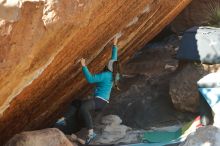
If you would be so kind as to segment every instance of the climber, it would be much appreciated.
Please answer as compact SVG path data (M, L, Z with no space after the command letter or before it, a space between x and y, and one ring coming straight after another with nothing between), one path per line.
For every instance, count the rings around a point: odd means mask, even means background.
M81 101L79 109L79 113L83 120L87 129L88 129L88 135L86 139L86 144L88 144L91 140L95 138L96 135L93 130L93 123L92 118L90 112L93 110L102 110L109 102L109 101L111 90L113 86L119 89L118 87L118 83L120 72L119 62L117 60L117 42L118 40L116 36L113 41L112 51L112 55L111 59L105 67L103 71L101 73L95 74L91 74L86 65L85 59L81 58L82 71L87 81L87 82L92 84L95 83L96 87L94 93L94 98L82 101ZM74 101L72 105L76 104L74 103Z

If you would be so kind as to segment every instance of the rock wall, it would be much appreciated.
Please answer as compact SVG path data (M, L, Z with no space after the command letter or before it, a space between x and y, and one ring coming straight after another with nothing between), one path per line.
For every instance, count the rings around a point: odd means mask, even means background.
M196 64L192 62L183 62L185 63L180 62L177 70L170 83L170 88L169 93L172 100L172 102L175 108L181 111L185 111L194 113L198 113L199 111L200 96L198 91L198 87L197 83L201 78L210 73L216 72L220 72L220 65L218 64L213 65L201 64Z
M200 65L200 69L191 63L191 65L189 65L182 70L177 75L173 80L170 85L170 95L174 104L174 106L178 109L183 111L198 112L199 100L199 95L197 89L197 83L198 79L202 79L201 78L209 73L219 71L219 65ZM181 33L190 28L194 26L196 26L211 25L212 21L212 17L215 12L220 9L220 1L218 0L193 0L174 20L171 24L171 28L176 32L181 34ZM183 75L187 73L191 75L189 76Z
M110 48L112 39L115 35L119 35L119 48L124 48L119 51L120 59L123 63L132 56L134 52L142 47L168 24L179 13L188 5L191 0L178 0L174 1L166 0L119 0L121 1L113 0L109 1L103 0L62 0L58 1L52 0L19 0L9 1L0 1L0 101L0 145L19 131L38 129L51 125L70 101L76 98L85 95L90 87L83 78L79 62L80 58L85 57L92 72L100 71L106 63L110 56L111 49Z
M192 63L189 63L180 71L174 76L170 83L170 89L169 93L175 108L180 110L183 111L198 112L199 110L199 94L197 85L197 81L203 77L204 75L208 74L201 65L196 65ZM186 74L191 74L189 75Z
M194 26L208 25L211 23L213 14L214 12L215 14L216 10L220 9L220 1L218 0L193 0L191 4L183 11L182 11L180 15L178 15L172 23L172 27L174 31L179 32L177 33L182 32Z

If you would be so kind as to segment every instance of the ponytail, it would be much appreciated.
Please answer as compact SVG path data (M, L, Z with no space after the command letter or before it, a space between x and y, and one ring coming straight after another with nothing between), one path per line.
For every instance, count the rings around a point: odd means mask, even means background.
M120 89L118 85L118 84L120 77L120 65L118 61L114 61L113 66L113 86L116 87L117 90L121 90Z

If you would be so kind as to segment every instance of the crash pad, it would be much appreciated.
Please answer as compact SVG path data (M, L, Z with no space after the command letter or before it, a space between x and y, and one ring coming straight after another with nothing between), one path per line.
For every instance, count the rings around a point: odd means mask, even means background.
M219 109L220 111L220 109L216 107L220 107L220 87L218 88L199 88L200 93L201 93L206 100L207 102L213 110L215 112L216 112L215 109Z
M190 133L195 131L197 128L201 126L200 120L200 116L199 116L190 122L186 123L180 128L175 131L155 131L145 132L142 138L142 141L146 143L163 144L163 145L167 144L178 143L184 140Z
M209 64L216 64L220 63L220 30L219 28L211 27L193 27L186 31L183 36L180 43L180 47L177 53L177 59L182 60L195 61L204 63Z
M174 132L162 131L158 131L148 132L144 133L143 140L145 142L149 142L153 143L160 142L167 142L178 139L181 135L181 129L178 129L178 130Z
M198 81L197 84L199 88L220 88L220 72L214 72L216 73L211 73L205 76Z
M211 73L205 76L197 82L197 83L199 87L198 89L201 95L204 97L208 104L211 108L214 113L220 115L220 80L219 82L220 76L219 78L220 74L219 72L215 72L217 73Z

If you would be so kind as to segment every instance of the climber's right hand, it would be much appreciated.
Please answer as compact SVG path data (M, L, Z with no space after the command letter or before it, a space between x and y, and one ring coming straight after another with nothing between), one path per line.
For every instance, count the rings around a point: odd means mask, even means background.
M116 35L113 40L113 45L117 45L118 39L118 37Z
M82 66L86 66L85 59L83 57L80 61Z

